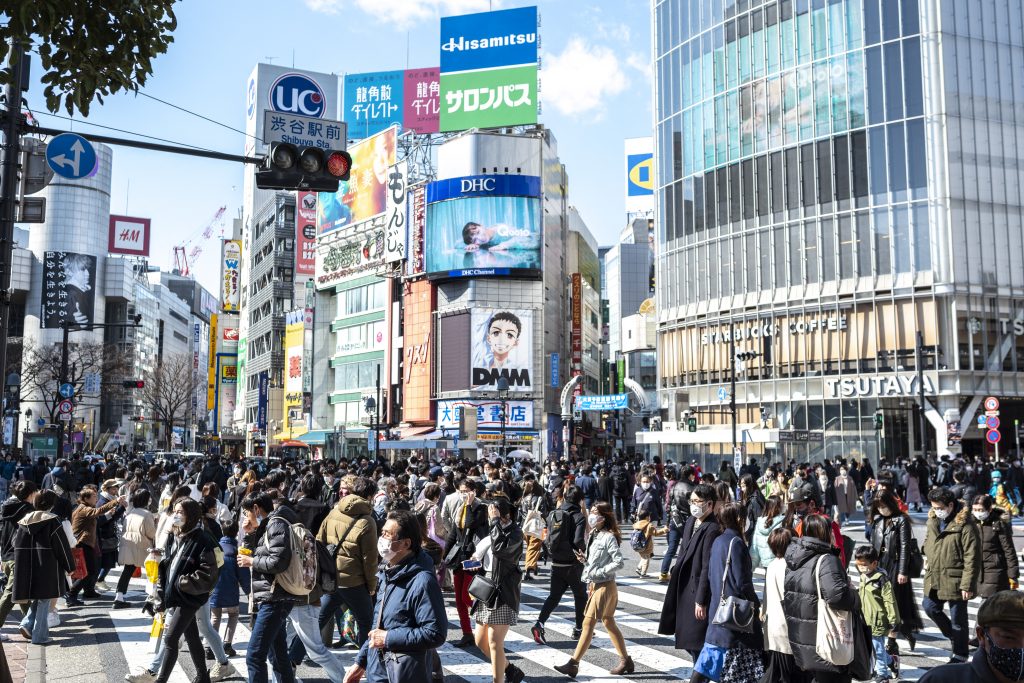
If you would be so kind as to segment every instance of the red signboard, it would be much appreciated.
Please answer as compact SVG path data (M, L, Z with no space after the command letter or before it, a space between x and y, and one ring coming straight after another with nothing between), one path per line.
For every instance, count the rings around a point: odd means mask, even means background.
M296 275L313 275L315 271L317 193L309 191L298 191L297 196L296 225L296 235L295 248L296 264L295 271Z
M577 376L582 374L582 277L580 273L572 273L571 279L571 376ZM574 395L582 395L582 383L578 383Z
M148 257L150 242L150 219L115 215L111 215L109 219L108 248L108 253Z

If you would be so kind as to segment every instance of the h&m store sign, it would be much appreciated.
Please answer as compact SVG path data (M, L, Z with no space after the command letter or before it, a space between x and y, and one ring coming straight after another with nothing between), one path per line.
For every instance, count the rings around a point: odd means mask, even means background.
M723 328L701 333L701 345L718 344L726 344L732 341L741 341L778 336L783 330L792 335L810 334L817 332L846 331L847 327L847 315L835 316L809 317L796 320L783 325L767 320L759 320L755 322Z

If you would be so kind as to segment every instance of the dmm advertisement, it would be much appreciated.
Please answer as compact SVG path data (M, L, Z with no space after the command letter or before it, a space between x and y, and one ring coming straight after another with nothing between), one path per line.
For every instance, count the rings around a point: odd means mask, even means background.
M499 378L505 378L508 382L510 392L527 393L533 391L533 311L520 309L472 309L471 314L471 390L496 392Z
M395 164L396 150L396 128L390 128L349 147L348 151L352 157L352 167L349 181L340 181L338 191L334 193L318 193L317 224L319 234L323 235L338 229L368 220L385 212L387 199L389 168Z
M43 329L61 328L66 323L71 330L93 330L94 317L96 267L97 261L96 256L61 251L48 251L44 253L42 307L41 316Z

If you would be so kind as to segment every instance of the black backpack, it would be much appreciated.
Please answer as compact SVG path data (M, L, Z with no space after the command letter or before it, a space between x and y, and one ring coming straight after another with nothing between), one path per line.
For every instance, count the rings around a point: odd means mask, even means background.
M572 521L572 516L564 510L556 509L550 513L547 520L548 536L546 543L550 554L553 556L556 550L564 546L571 546L573 542L574 532Z
M628 492L629 482L629 477L625 470L620 466L613 468L612 475L613 488L615 493L620 495L624 492Z

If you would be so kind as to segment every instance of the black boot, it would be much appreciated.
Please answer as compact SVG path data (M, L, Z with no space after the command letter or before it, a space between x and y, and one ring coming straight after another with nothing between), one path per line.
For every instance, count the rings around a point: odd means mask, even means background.
M509 663L505 668L504 675L506 683L521 683L525 677L524 672L513 664Z

